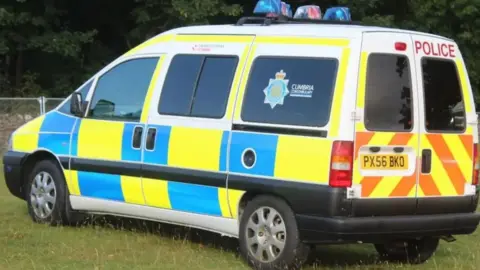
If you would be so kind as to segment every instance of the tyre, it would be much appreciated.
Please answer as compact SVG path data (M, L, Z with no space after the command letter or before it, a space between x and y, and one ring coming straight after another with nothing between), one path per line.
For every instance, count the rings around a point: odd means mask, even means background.
M298 269L304 264L308 257L310 248L301 242L299 232L294 214L290 207L282 200L272 196L259 196L250 201L245 208L240 220L240 229L239 233L240 251L243 257L252 268L257 269Z
M430 258L431 258L437 249L439 244L439 238L434 238L427 237L420 239L416 239L391 243L383 244L375 244L375 248L381 257L390 261L404 262L414 264L421 264L425 262Z
M50 160L41 160L35 164L32 170L29 174L26 183L26 198L28 209L28 213L34 222L53 225L67 225L77 218L73 212L71 212L70 203L68 199L68 191L63 173L56 161Z

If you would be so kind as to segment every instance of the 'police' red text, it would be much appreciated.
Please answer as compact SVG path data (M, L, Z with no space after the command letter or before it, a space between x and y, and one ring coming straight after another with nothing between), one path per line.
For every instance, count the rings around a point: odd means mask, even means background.
M426 55L449 57L455 58L455 48L453 44L438 43L428 42L415 41L415 51L417 55L421 50Z

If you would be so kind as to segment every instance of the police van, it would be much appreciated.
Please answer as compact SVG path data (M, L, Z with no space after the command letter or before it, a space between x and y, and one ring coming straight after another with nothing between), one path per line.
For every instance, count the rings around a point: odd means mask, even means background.
M294 268L302 266L314 245L338 243L370 243L386 259L423 263L433 255L440 240L455 241L454 236L474 233L479 223L480 217L476 210L479 199L477 118L472 91L462 55L455 41L436 35L405 30L361 25L351 21L348 8L332 7L322 16L318 6L302 6L293 15L283 2L260 0L252 17L243 17L234 25L191 26L170 30L152 38L110 63L82 85L57 108L23 125L12 134L8 151L3 157L5 179L11 193L27 202L29 213L35 222L54 224L77 223L86 214L115 215L175 224L211 231L239 239L241 254L253 268L272 269L283 266Z

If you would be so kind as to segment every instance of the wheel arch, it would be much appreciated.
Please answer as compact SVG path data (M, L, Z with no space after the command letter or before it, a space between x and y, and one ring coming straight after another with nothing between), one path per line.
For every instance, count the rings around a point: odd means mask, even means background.
M38 149L24 157L21 164L22 170L20 179L21 183L20 187L22 188L22 193L25 197L25 183L27 182L27 178L29 174L32 170L36 163L43 160L51 160L55 162L58 167L65 178L65 174L64 169L60 160L58 156L57 156L52 152L50 150L41 148L42 149Z
M246 191L241 197L237 205L237 216L238 224L240 224L240 221L244 210L248 203L258 196L270 196L275 197L284 201L292 210L295 214L295 212L290 202L285 197L278 193L273 192L257 191Z

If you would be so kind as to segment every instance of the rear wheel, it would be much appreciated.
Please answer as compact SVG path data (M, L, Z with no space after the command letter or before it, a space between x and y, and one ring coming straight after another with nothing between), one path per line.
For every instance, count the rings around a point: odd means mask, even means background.
M435 238L425 237L425 238L402 241L394 242L383 244L376 244L375 248L382 258L392 261L406 262L414 264L420 264L426 262L430 258L431 258L437 249L439 244L439 239Z
M308 257L309 251L309 247L301 242L298 229L293 211L284 201L272 196L258 196L248 203L242 215L240 223L240 231L239 236L241 253L245 260L255 269L297 269L301 267Z

